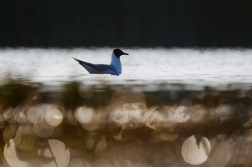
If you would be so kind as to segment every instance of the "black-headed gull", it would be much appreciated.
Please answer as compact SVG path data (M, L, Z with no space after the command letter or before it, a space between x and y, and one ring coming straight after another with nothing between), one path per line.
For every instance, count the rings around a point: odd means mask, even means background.
M82 66L91 74L105 74L118 75L122 73L122 68L120 58L120 56L124 55L128 55L128 53L124 53L121 49L116 48L115 50L114 48L111 57L111 63L109 65L105 64L94 64L77 59L73 57L73 59L77 61Z

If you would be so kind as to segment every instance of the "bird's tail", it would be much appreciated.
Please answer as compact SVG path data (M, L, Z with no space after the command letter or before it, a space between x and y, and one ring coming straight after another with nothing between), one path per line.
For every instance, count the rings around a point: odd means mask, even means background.
M84 63L84 62L80 60L73 57L72 58L81 64Z

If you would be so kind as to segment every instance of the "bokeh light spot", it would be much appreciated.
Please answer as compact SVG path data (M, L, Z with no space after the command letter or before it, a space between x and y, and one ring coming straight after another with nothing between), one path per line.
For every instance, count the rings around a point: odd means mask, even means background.
M203 137L200 138L200 142L199 143L196 141L196 137L193 135L186 139L183 144L181 149L184 160L188 163L192 165L197 165L201 164L207 160L210 154L211 148L210 142L209 142L207 138Z
M95 113L93 109L85 106L77 108L77 110L75 112L75 116L77 120L81 123L90 123L95 115Z
M41 121L41 119L43 119L42 115L42 111L39 107L33 106L35 107L30 107L27 112L27 115L28 119L30 122L35 124Z
M9 142L5 144L4 151L4 157L8 164L12 167L28 167L27 163L25 162L27 161L21 161L18 156L17 153L15 141L12 139L10 140L9 141Z
M61 112L57 109L51 109L53 110L48 110L46 114L45 119L48 124L52 126L57 126L62 122L63 118L63 116Z

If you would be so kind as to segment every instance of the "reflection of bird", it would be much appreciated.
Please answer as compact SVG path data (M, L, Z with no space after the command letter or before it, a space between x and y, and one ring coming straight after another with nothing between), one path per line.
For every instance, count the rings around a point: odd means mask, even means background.
M120 56L124 55L128 55L129 54L125 53L121 50L117 48L113 50L112 54L111 61L110 65L102 64L94 64L79 60L80 59L72 58L75 60L82 66L91 74L105 74L118 75L122 73L122 68L120 58Z

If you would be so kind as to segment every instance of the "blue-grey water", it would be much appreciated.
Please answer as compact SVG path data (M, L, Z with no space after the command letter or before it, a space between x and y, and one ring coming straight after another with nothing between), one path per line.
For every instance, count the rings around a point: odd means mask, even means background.
M24 77L29 79L34 82L40 82L46 85L57 85L70 80L77 80L89 85L109 84L114 85L122 84L123 85L144 85L146 89L155 90L160 88L160 84L168 84L161 89L169 89L171 84L185 84L194 89L200 89L207 85L219 89L230 89L234 88L247 89L251 87L252 79L251 73L252 69L251 63L252 61L252 50L248 49L166 49L160 48L152 49L122 48L125 52L129 53L129 56L122 56L121 60L123 68L123 72L120 76L104 75L91 75L75 61L71 58L74 57L88 62L97 63L109 64L112 48L94 48L88 49L84 48L70 49L29 49L25 48L15 49L0 49L0 60L1 64L0 73L1 79L7 74L11 76Z

